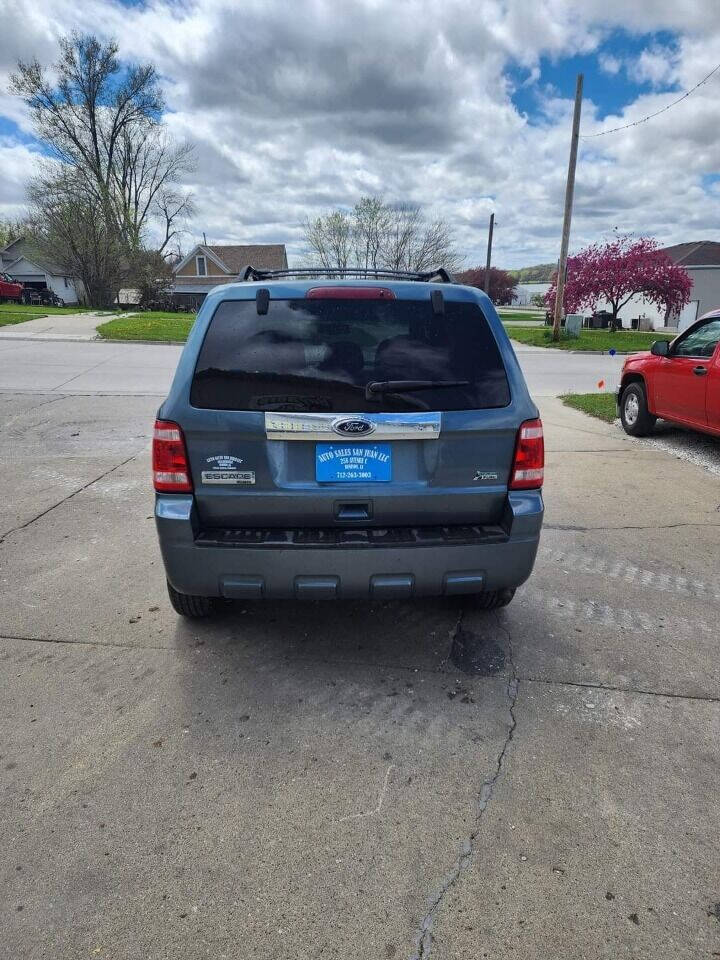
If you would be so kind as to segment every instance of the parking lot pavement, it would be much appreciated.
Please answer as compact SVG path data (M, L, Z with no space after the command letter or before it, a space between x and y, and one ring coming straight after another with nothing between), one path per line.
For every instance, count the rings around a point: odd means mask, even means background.
M0 482L0 645L2 956L147 958L475 957L712 957L720 948L720 836L717 829L717 772L720 755L720 686L716 623L720 607L720 492L716 475L549 400L542 403L548 446L547 524L535 573L508 609L489 615L449 602L229 605L214 622L185 624L168 607L154 535L148 461L149 428L157 401L151 397L0 396L0 443L5 454Z
M166 395L182 347L176 345L111 342L49 342L25 340L0 334L0 390L8 390L75 395L93 394ZM567 352L515 345L515 349L532 395L539 398L570 392L592 392L602 380L611 389L617 384L623 357L604 355L568 355Z

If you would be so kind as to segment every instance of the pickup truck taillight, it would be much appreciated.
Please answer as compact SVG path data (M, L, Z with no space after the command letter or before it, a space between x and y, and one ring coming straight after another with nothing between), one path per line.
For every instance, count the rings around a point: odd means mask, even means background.
M509 487L512 490L540 488L543 484L544 474L544 446L543 427L540 419L527 420L521 425L517 439L514 459Z
M154 489L159 492L189 493L193 490L185 442L181 428L174 422L155 420L152 455Z

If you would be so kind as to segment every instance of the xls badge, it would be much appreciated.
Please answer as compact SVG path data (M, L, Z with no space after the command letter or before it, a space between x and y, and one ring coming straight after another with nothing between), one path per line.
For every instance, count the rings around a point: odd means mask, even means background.
M473 478L474 481L489 481L498 479L498 472L489 472L485 471L477 470Z

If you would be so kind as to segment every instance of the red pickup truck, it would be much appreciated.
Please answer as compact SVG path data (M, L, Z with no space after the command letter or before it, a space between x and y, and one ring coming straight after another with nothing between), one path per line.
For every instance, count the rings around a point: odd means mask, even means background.
M22 302L24 285L12 279L8 274L0 273L0 302L11 301Z
M635 436L645 436L653 430L657 418L672 421L715 436L720 436L720 308L707 314L672 341L659 340L652 344L651 351L627 357L623 367L618 395L618 408L623 427L628 434Z

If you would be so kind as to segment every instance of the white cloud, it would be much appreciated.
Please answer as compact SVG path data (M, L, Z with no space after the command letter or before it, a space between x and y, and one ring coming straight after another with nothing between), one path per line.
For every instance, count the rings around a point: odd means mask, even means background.
M602 71L610 75L617 75L620 71L623 65L621 60L611 54L599 54L598 59L599 65Z
M642 51L636 61L628 62L627 67L628 76L638 84L648 83L655 87L667 86L675 82L677 78L677 52L671 47L654 45Z
M195 231L214 241L286 241L292 252L300 253L302 220L340 204L350 205L367 191L419 202L452 221L470 265L483 260L489 211L497 212L496 259L504 265L521 265L557 257L572 103L543 88L539 60L597 52L601 69L610 74L620 71L619 59L601 45L614 28L679 31L675 57L659 47L648 47L634 67L659 89L672 82L686 89L714 66L720 35L720 5L714 0L687 0L683 5L659 0L633 5L624 0L549 0L542 5L526 0L448 0L439 20L432 0L358 0L353 5L320 0L247 0L241 10L229 0L150 1L141 7L128 7L112 0L88 0L81 8L70 0L18 0L10 27L0 38L0 83L18 57L53 61L57 36L74 28L117 37L123 57L154 61L163 77L170 131L197 144L198 169L188 182L196 197ZM675 110L635 129L582 143L572 241L575 248L614 229L655 234L665 242L716 236L720 233L720 209L705 201L700 177L720 170L715 138L718 84L702 88ZM0 139L0 214L17 213L34 153L17 142ZM596 123L594 102L603 92L587 87L582 130L589 133L637 119L668 103L676 94L653 93L639 98L620 115ZM514 107L505 70L515 63L530 72L526 83L540 94L539 112L529 123ZM28 126L23 107L0 94L0 113Z

